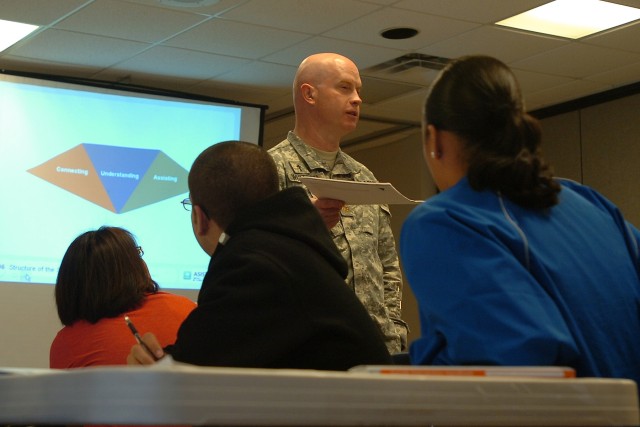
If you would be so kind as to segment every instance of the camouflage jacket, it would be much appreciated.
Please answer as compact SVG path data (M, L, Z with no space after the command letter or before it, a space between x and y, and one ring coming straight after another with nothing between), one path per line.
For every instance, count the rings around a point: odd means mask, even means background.
M342 209L340 221L331 229L332 238L350 267L346 282L353 290L374 319L380 326L391 354L406 350L407 326L401 319L402 278L393 235L390 226L390 211L387 205L347 205ZM293 133L289 132L287 138L269 151L277 166L281 189L296 186L305 186L299 181L299 176L308 176L366 182L377 182L373 173L364 166L340 150L333 169L329 170L318 158L315 152Z

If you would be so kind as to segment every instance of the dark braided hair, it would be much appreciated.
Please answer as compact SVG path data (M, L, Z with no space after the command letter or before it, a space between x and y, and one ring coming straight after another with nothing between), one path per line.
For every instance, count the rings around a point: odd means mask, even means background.
M489 189L500 193L514 202L526 208L545 209L557 204L560 187L554 180L549 166L540 153L541 131L539 121L525 112L517 80L511 70L499 60L486 56L466 56L452 61L443 70L431 88L425 104L425 123L454 133L463 139L465 159L468 165L467 177L471 187L477 191Z

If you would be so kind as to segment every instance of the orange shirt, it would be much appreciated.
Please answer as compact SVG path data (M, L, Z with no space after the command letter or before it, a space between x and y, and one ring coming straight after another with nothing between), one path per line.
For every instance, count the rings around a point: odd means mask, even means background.
M129 316L141 336L148 332L153 332L163 347L175 342L177 332L182 322L197 304L183 296L162 292L158 293L147 296L142 306L135 310L123 314L114 318L103 318L94 324L84 321L78 321L70 326L65 326L58 332L51 345L50 352L50 368L72 368L101 365L124 365L131 348L136 342L135 338L124 321L124 315Z

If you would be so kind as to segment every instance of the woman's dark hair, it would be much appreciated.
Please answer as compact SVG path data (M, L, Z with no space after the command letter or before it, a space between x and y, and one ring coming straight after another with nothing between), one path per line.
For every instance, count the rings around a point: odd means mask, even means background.
M191 201L195 205L199 205L209 217L215 221L222 229L226 229L240 211L278 192L279 188L279 181L275 162L266 150L255 144L241 141L226 141L215 144L204 150L195 160L189 173L188 180Z
M464 155L468 166L467 177L470 184L476 191L487 189L499 192L522 207L541 209L557 204L560 185L554 181L550 168L540 154L541 130L538 120L525 112L518 83L512 71L503 63L495 58L484 56L466 56L450 62L443 70L432 86L426 100L424 121L438 129L450 131L462 138L464 145Z
M103 318L118 316L139 306L147 294L158 292L158 285L151 279L147 266L141 258L135 239L128 231L121 228L104 226L96 230L83 233L72 242L65 254L58 272L55 290L55 296L58 314L62 323L68 326L79 320L85 320L91 323L95 323Z

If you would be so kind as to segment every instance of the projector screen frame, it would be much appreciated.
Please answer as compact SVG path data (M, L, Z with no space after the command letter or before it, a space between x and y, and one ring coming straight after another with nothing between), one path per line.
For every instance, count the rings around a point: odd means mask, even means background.
M173 98L177 100L198 101L209 103L223 104L238 107L245 107L258 109L260 111L259 130L257 139L249 141L257 144L263 147L265 114L269 106L262 104L257 104L244 102L189 92L179 91L156 87L119 82L61 75L44 73L20 71L0 68L0 78L4 75L9 76L26 78L64 84L75 85L83 87L126 92L169 98Z

